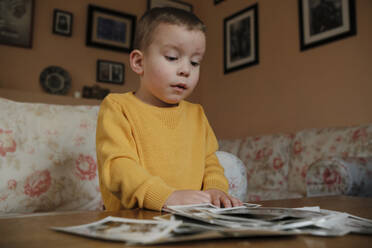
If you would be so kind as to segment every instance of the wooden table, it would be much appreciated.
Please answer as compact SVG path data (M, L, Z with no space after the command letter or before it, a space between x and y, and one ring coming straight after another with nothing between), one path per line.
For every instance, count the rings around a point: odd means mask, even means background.
M22 247L33 248L31 247L40 248L44 247L57 248L72 248L77 247L82 248L86 247L93 248L103 247L107 248L114 247L123 247L123 243L98 240L91 239L83 237L54 231L49 229L50 226L65 226L85 224L110 216L144 219L148 219L161 214L158 212L150 211L135 209L137 210L125 210L117 212L101 212L97 211L61 213L36 216L4 218L0 218L0 248L7 248ZM352 247L357 248L368 247L372 247L372 235L360 235L351 234L341 237L318 237L303 235L299 236L281 237L271 237L232 239L214 240L186 242L174 244L160 245L164 247L191 247L195 248L200 247L206 248L229 247L242 247L246 248L257 247L268 247L285 248L292 247L299 248L304 247L309 248ZM330 197L325 197L307 198L288 200L266 201L259 203L266 207L291 207L318 206L323 209L342 211L362 217L372 219L372 198L361 198L341 196L334 196Z

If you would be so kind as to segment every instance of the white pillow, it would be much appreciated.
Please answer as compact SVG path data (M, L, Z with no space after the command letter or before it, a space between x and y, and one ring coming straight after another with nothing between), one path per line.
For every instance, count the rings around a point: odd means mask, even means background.
M216 151L216 155L219 160L225 171L224 173L229 183L229 194L239 199L243 202L246 202L247 190L247 175L246 168L243 162L236 156L230 153L223 151Z

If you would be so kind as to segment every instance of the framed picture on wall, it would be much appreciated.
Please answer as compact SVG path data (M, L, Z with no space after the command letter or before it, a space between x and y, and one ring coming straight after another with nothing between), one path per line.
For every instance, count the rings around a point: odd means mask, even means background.
M224 74L228 73L250 66L255 65L259 63L259 56L258 17L258 5L255 4L232 15L224 19Z
M101 82L117 84L124 84L124 80L125 70L124 64L116 62L104 60L97 60L97 82Z
M182 1L176 0L148 0L148 9L154 8L157 7L170 7L177 8L192 12L193 10L193 6L190 4Z
M125 52L129 53L133 47L133 42L136 23L136 16L117 11L104 8L92 5L88 5L88 19L87 23L86 44L88 46L96 47L105 49L109 49L121 52Z
M356 34L356 27L355 4L355 0L298 0L299 12L300 43L301 51L351 36Z
M55 34L67 36L71 36L72 35L73 15L72 13L66 11L58 10L60 9L56 9L54 10L53 21L53 33Z
M27 48L32 48L33 19L34 11L34 0L20 0L16 1L0 0L0 44L3 44Z

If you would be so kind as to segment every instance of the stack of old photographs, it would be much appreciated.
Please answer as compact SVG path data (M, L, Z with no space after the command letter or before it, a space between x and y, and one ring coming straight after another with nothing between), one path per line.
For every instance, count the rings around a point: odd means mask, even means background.
M126 242L133 244L153 244L210 239L243 237L297 235L301 234L323 236L341 236L350 233L372 234L372 221L345 213L320 209L319 207L295 208L270 208L252 204L245 204L241 207L227 208L218 208L210 204L200 204L198 205L170 206L165 210L169 213L158 216L151 220L144 220L109 217L86 225L66 227L52 227L54 230L77 234L94 238Z
M320 209L319 207L291 208L275 208L246 206L234 208L217 208L212 205L198 205L196 206L175 206L169 207L169 212L176 216L176 220L182 220L183 224L175 230L190 232L204 227L208 229L212 226L217 226L219 230L234 236L240 235L235 232L240 231L244 237L246 231L261 231L274 234L307 234L321 236L342 236L351 233L372 234L372 220L370 220L345 213L334 211Z

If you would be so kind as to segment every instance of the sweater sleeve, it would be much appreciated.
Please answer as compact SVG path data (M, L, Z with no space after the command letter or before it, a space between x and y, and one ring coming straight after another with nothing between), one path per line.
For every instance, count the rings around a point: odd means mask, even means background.
M203 181L203 190L212 189L218 189L228 194L228 181L224 175L224 169L221 165L215 153L218 149L218 143L215 135L203 111L203 117L206 128L206 150L205 167L205 171Z
M141 166L137 153L135 140L132 135L132 130L122 106L109 96L102 102L98 117L96 135L96 145L99 170L100 185L102 196L107 210L116 210L121 208L120 204L126 208L141 207L156 210L160 210L169 196L175 189L170 187L159 177L153 176Z

